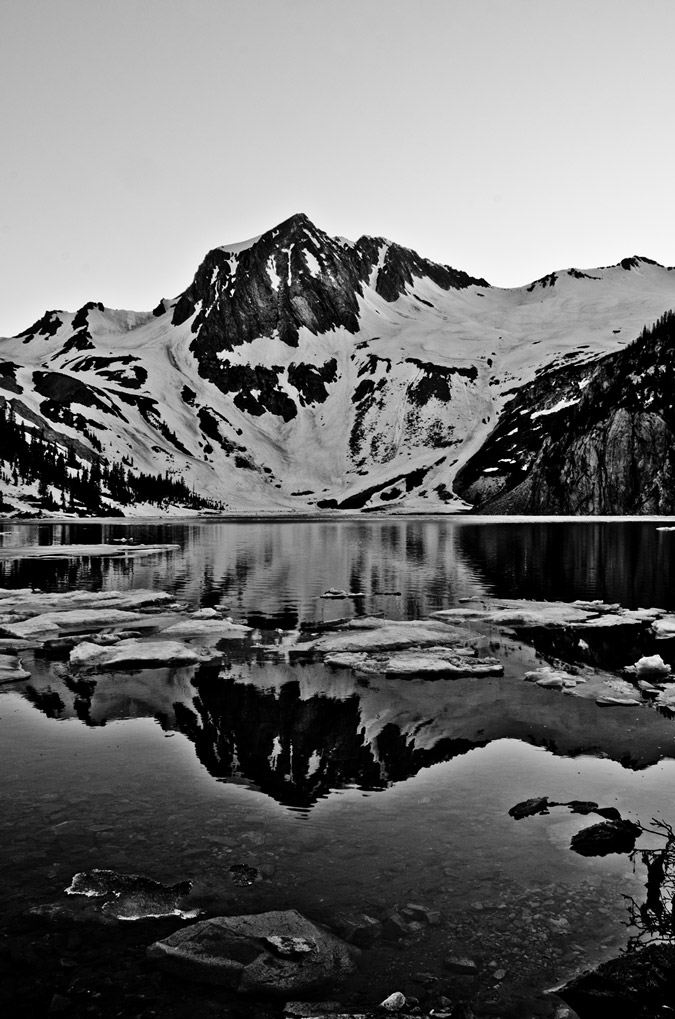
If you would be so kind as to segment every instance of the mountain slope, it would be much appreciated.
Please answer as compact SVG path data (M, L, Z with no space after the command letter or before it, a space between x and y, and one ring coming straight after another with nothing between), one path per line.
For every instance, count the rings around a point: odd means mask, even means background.
M18 337L0 340L0 400L31 437L41 435L69 457L71 475L95 463L104 467L102 507L130 513L106 479L105 465L117 464L128 473L173 480L225 511L315 511L322 508L420 510L469 508L452 493L456 473L493 437L503 412L516 399L538 399L537 379L548 377L554 403L561 385L581 385L600 358L623 347L675 303L675 273L646 259L631 259L605 269L554 273L524 288L500 289L381 238L362 237L356 243L328 236L300 214L253 240L209 251L188 288L174 300L162 300L151 313L119 312L91 302L75 313L50 311ZM39 505L38 483L24 484L7 452L2 489L6 505L19 505L21 495ZM56 504L64 505L64 492L54 483L48 493ZM460 490L467 498L474 482L465 478ZM94 511L85 499L79 511Z
M675 514L675 313L669 312L625 349L601 359L590 374L577 368L550 374L519 393L505 411L492 436L456 477L456 488L482 512L501 513L624 514Z

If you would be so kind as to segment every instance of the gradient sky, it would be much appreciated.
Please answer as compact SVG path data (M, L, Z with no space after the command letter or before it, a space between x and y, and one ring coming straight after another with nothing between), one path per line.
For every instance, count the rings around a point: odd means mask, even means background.
M207 249L261 233L299 210L328 232L355 239L362 234L382 235L503 287L522 285L555 269L611 264L628 255L643 254L669 265L675 263L675 181L673 140L675 3L669 0L144 0L0 0L0 335L15 334L51 308L75 310L88 300L143 311L186 288Z

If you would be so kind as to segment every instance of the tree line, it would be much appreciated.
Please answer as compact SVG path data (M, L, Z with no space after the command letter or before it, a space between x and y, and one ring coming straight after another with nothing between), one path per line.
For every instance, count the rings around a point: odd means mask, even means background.
M0 409L0 510L9 508L6 498L15 487L37 483L37 503L42 509L92 513L105 516L115 511L103 500L107 498L123 506L144 502L156 505L171 503L194 509L221 508L221 504L197 495L182 478L160 473L154 474L132 470L132 461L126 457L120 462L109 463L93 452L89 461L77 455L75 448L65 437L63 446L51 439L16 415L8 403L4 402Z

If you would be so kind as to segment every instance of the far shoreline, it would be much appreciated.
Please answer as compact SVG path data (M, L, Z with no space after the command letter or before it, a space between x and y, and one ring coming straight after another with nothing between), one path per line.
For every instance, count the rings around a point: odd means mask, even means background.
M675 515L525 515L521 514L505 515L473 514L472 512L412 511L397 513L373 511L357 513L350 511L328 510L320 513L284 512L269 511L196 514L167 514L128 516L11 516L0 515L0 525L53 525L76 524L139 526L154 526L178 524L194 524L199 525L229 523L322 523L412 520L449 520L480 524L531 523L675 523Z

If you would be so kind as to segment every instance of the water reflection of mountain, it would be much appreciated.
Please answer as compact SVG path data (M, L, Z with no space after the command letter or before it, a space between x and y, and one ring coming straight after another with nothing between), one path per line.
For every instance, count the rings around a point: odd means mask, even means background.
M496 679L447 681L399 680L370 677L366 684L344 671L332 671L316 663L298 664L260 659L219 669L213 667L149 670L82 679L72 677L65 666L46 666L35 672L24 694L38 708L52 718L78 718L87 725L102 725L113 719L155 717L165 730L181 731L193 743L198 758L211 775L220 780L249 783L283 804L306 809L333 790L353 786L366 790L378 790L410 778L427 767L502 738L516 738L560 755L603 754L630 768L644 768L664 757L662 748L672 745L672 722L646 709L628 728L621 711L599 711L592 701L563 697L519 681Z
M0 540L3 549L22 544L44 545L105 542L113 543L129 537L140 543L177 543L181 551L129 560L89 558L67 561L0 560L0 584L13 587L32 586L58 590L142 587L169 591L195 604L207 606L225 602L236 618L273 619L282 613L281 626L294 614L297 621L343 615L347 612L382 610L399 618L415 618L452 603L459 596L483 593L482 585L456 554L453 523L435 520L209 523L148 525L112 523L13 526ZM330 587L366 593L366 600L332 603L321 600L319 596Z
M175 705L177 726L193 741L199 758L214 778L246 778L271 797L289 806L308 807L332 790L352 786L367 790L377 790L415 775L420 769L466 752L478 744L464 738L441 738L431 747L417 746L414 736L387 722L370 740L362 723L360 697L355 692L341 700L320 694L303 698L300 682L291 681L272 691L239 681L233 676L199 683L193 706Z
M180 551L134 559L0 560L0 584L13 587L34 586L59 590L143 587L169 591L199 606L226 603L236 618L250 618L255 626L263 619L285 628L307 620L380 610L397 618L416 618L455 603L459 597L489 594L567 600L598 597L628 606L654 605L675 609L675 542L670 534L658 532L652 522L506 522L474 523L464 518L321 521L131 524L112 522L103 524L9 525L0 539L3 549L22 544L115 542L127 537L143 543L179 544ZM325 602L319 596L330 587L365 593L359 601ZM395 598L381 592L400 592Z

